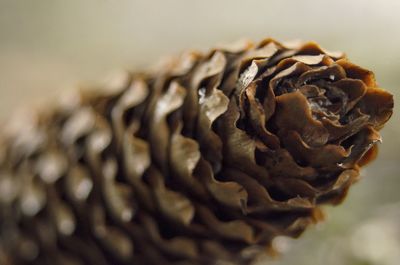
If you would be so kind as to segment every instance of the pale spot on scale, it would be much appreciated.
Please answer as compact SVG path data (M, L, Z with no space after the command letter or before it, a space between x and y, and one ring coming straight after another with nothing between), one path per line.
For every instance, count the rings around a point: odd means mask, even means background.
M87 198L91 191L92 190L93 184L89 179L82 179L75 189L75 195L78 200L84 200Z
M198 92L199 96L199 104L203 104L205 100L206 90L203 86L202 88L200 88Z
M121 217L122 221L127 222L131 220L133 216L133 211L130 209L124 209L121 214Z
M59 226L60 233L64 234L65 235L70 235L74 232L75 228L75 224L71 219L65 218L60 221Z
M40 198L31 194L28 194L22 198L20 206L23 213L28 216L34 216L40 211L42 207L42 203Z

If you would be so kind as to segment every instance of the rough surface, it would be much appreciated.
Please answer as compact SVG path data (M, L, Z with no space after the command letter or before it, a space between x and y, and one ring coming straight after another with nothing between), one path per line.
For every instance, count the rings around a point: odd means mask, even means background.
M323 203L337 204L344 198L348 189L358 177L360 167L376 157L376 142L380 141L379 131L392 114L393 100L391 95L378 87L371 72L349 62L342 54L327 52L314 43L300 43L282 44L268 38L258 44L244 42L217 48L206 54L190 52L162 64L153 71L123 75L111 89L100 88L65 99L54 109L29 114L3 127L0 148L0 264L212 264L222 262L229 264L249 264L259 254L271 250L271 241L277 236L297 237L310 224L322 218L319 207Z

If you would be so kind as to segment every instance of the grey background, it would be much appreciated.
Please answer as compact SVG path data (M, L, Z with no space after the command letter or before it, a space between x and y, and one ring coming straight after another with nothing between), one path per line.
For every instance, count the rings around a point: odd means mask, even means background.
M95 83L116 70L121 69L136 70L153 64L162 56L194 48L205 50L220 42L227 42L243 38L258 40L270 36L282 40L301 39L318 41L325 49L345 51L352 61L374 71L380 85L395 94L395 103L399 95L400 75L400 1L393 0L311 1L204 0L200 1L188 0L139 0L135 1L119 0L0 0L0 118L4 120L19 107L35 104L42 105L52 101L61 92L82 84ZM364 265L373 264L394 265L400 264L400 182L399 178L400 160L400 128L396 103L395 114L382 133L384 141L381 146L379 159L363 172L364 179L355 186L344 204L336 208L327 208L327 221L311 229L299 240L277 239L276 244L278 248L287 253L272 263L281 265L285 264L354 264ZM259 262L264 265L266 259Z

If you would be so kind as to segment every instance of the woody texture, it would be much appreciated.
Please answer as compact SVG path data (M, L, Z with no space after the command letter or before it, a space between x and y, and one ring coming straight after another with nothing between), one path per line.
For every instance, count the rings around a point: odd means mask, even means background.
M273 253L273 239L278 236L298 237L310 225L322 219L321 206L325 204L338 204L344 199L349 188L359 177L359 169L377 156L377 143L381 141L379 131L392 115L393 95L378 87L372 72L350 62L343 54L326 51L313 42L282 44L270 38L257 44L246 42L216 48L207 53L187 52L143 73L125 73L110 90L106 86L83 91L64 99L56 106L29 112L2 125L0 141L0 264L74 265L165 264L252 264L261 253Z

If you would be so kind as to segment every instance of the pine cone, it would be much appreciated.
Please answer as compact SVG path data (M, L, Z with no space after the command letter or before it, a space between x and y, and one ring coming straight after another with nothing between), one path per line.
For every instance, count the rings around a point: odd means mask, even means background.
M343 55L327 52L314 43L282 44L268 38L257 45L250 43L217 48L205 55L195 52L189 52L147 73L126 74L112 90L98 88L67 99L52 110L33 112L4 126L0 152L0 260L1 264L238 264L249 264L260 254L271 248L271 243L275 236L297 237L311 224L321 219L320 206L325 203L336 204L342 201L351 185L358 177L360 167L376 157L376 143L381 140L378 131L392 115L393 96L376 86L373 73L349 62Z

